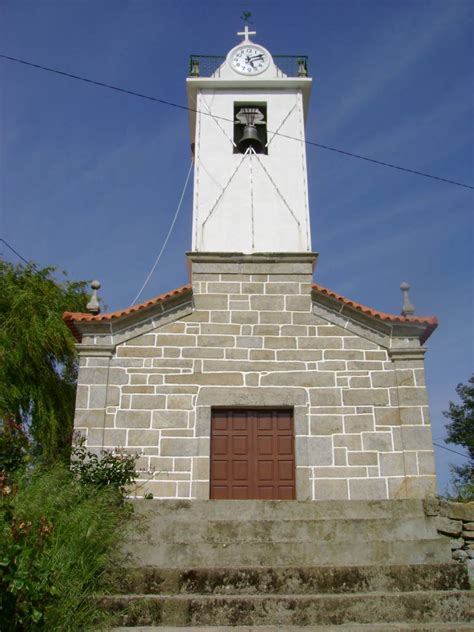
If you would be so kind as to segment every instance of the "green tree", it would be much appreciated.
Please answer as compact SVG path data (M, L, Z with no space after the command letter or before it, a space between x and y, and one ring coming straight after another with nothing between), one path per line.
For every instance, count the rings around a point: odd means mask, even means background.
M31 439L37 455L49 462L68 455L72 432L77 368L74 338L62 320L62 312L67 311L84 311L87 300L86 282L72 282L67 279L65 273L58 275L53 267L38 269L34 264L16 265L0 260L0 423L4 429L7 423L14 423L22 427Z
M467 452L469 459L467 464L460 466L452 466L453 480L453 485L460 500L474 500L474 376L473 374L466 384L459 384L456 388L456 392L462 403L458 404L451 402L449 404L449 410L444 412L444 416L451 420L447 427L447 443L453 443L462 446Z

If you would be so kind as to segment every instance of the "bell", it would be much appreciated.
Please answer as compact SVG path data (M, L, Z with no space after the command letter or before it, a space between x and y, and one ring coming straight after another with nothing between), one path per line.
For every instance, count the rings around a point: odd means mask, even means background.
M258 154L264 146L259 137L257 129L255 125L250 124L246 124L244 128L242 136L238 144L239 151L245 152L250 145Z
M247 150L250 145L257 153L260 153L263 147L263 144L259 137L256 124L262 124L264 116L258 108L254 107L243 107L236 116L238 122L244 125L244 128L242 136L238 144L238 149L243 153Z

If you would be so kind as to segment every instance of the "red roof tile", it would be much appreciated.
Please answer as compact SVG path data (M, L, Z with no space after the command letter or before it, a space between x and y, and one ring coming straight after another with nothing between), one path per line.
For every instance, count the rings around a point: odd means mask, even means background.
M75 337L80 341L81 335L74 323L87 322L109 322L130 315L147 308L161 303L178 296L184 295L192 291L192 285L188 284L171 291L125 309L103 314L94 315L89 313L67 312L63 313L63 319L72 332ZM344 305L348 306L369 316L379 319L388 323L412 324L423 325L427 328L421 337L421 343L423 344L437 327L438 321L435 316L423 317L388 314L374 309L349 299L333 291L313 282L312 287L313 291L330 297Z
M427 329L421 338L421 344L425 342L438 325L438 319L434 316L421 317L389 314L379 311L349 299L333 291L318 284L313 283L311 288L315 291L333 298L339 302L363 313L389 323L400 323L425 325Z

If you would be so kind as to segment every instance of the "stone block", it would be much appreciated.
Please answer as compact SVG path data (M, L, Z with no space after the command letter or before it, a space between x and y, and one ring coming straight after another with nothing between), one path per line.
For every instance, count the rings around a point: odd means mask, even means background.
M347 371L357 372L366 371L366 372L379 371L383 370L383 362L362 361L354 360L349 360L347 364Z
M350 500L372 500L387 499L387 491L385 481L384 479L376 479L373 478L369 479L355 479L349 480Z
M300 294L300 285L301 284L289 281L287 282L268 282L264 285L266 294L289 295Z
M258 349L263 347L263 338L256 336L236 336L236 346L242 348Z
M110 368L109 373L109 378L108 383L111 385L123 385L129 383L129 376L125 369L117 368Z
M249 354L249 359L258 361L263 360L275 360L275 353L277 353L273 350L269 350L265 349L263 350L251 350Z
M165 375L165 380L166 384L219 385L243 385L243 377L241 373L227 373L223 372L221 373L203 373L181 374L177 374Z
M242 294L264 294L264 283L260 282L243 282L242 285Z
M462 520L466 522L470 522L474 521L474 502L460 503L455 502L451 501L441 500L440 505L440 515L452 518L453 519Z
M352 336L353 334L342 328L336 325L332 325L326 324L328 325L321 325L317 327L317 336L339 336L337 337L344 336Z
M334 448L334 462L336 466L346 466L348 465L347 460L347 449L345 448Z
M199 500L208 500L210 496L210 488L209 481L192 481L191 486L190 497Z
M332 442L330 437L299 437L296 441L296 462L297 466L318 466L331 465L333 457L332 452Z
M193 408L192 401L192 395L167 395L167 408L173 410L189 410Z
M341 349L343 339L339 337L321 337L323 338L308 336L302 336L298 338L298 349Z
M306 368L304 362L278 362L262 361L228 360L209 360L204 362L204 371L214 372L215 371L239 371L248 372L265 371L269 372L280 371L290 371L303 370Z
M354 433L366 431L370 432L374 430L374 417L370 414L361 414L359 415L348 415L344 416L344 428L346 433Z
M284 300L283 296L255 295L250 295L250 301L251 309L258 311L277 311L281 312L285 310Z
M122 386L122 394L154 394L155 390L155 385L133 385L129 386Z
M160 445L160 452L161 456L177 456L181 457L186 456L201 456L200 451L200 441L196 438L162 438Z
M241 291L241 284L238 282L232 282L209 282L207 285L207 292L211 294L239 294Z
M213 323L229 323L230 321L230 312L228 311L214 311L210 312L210 322Z
M228 310L228 295L224 294L213 294L208 293L204 294L194 294L194 305L197 310Z
M447 535L456 537L460 535L462 531L463 525L462 520L453 520L446 517L441 516L437 516L435 520L436 529L440 532Z
M194 335L186 334L157 334L157 346L163 346L168 347L172 346L177 347L188 347L196 345L196 336Z
M349 382L350 388L354 389L355 388L370 388L371 386L370 376L356 376L354 377L350 377Z
M210 459L207 457L203 457L201 458L195 458L193 461L193 470L192 468L193 479L202 480L209 480L210 476Z
M375 407L374 410L375 418L375 422L377 426L400 426L400 412L398 408L386 407Z
M115 421L116 427L121 428L150 428L151 422L151 411L122 410L118 410L116 414Z
M349 337L344 337L344 349L350 349L373 350L378 349L378 345L364 338L357 336L353 336Z
M307 402L305 390L301 388L283 389L284 388L260 387L255 388L249 387L202 387L198 397L198 406L231 406L252 407L256 406L283 407L290 407L300 405L305 406Z
M110 448L124 446L126 441L126 430L94 428L88 430L87 439L87 447L103 447Z
M348 458L348 462L349 466L367 466L378 465L378 456L376 452L363 452L365 451L357 452L351 452L349 450L347 454Z
M155 334L142 334L126 342L126 346L155 346L155 338L156 338Z
M199 335L197 342L198 346L203 347L235 347L235 340L234 336L226 335Z
M313 495L314 500L346 500L349 498L348 493L348 485L346 480L327 480L315 479L313 485L314 492Z
M367 406L371 405L378 406L388 405L389 401L389 398L387 389L364 389L349 390L343 389L342 394L344 405L363 405Z
M147 384L148 377L148 373L135 373L130 376L130 383L131 385L135 385L142 384L142 385Z
M436 493L436 478L433 476L406 476L404 477L398 477L388 478L387 481L389 488L389 498L416 498L423 499Z
M350 450L358 451L362 450L362 443L361 434L341 434L337 435L333 436L334 447L344 447Z
M334 350L328 349L330 350L324 350L324 360L364 360L364 351L354 350L338 349Z
M183 322L190 322L194 323L209 322L210 318L210 312L206 310L199 310L195 309L191 314L184 317L182 319Z
M371 378L373 387L377 388L382 387L393 387L397 385L396 375L394 371L375 371L371 373Z
M399 401L401 406L423 406L427 405L427 398L426 389L422 387L399 387L398 390Z
M312 500L312 489L311 472L311 468L305 467L296 467L296 499L299 501Z
M363 432L362 435L363 448L368 451L372 450L381 452L386 451L392 451L392 436L390 432Z
M239 324L253 324L258 323L258 313L250 310L247 311L239 309L240 310L233 310L230 314L230 319L232 323Z
M81 367L79 371L78 380L78 385L87 385L92 384L96 385L103 384L107 384L109 375L109 368L103 367L85 368ZM112 369L110 371L112 374Z
M310 293L306 296L302 295L296 296L286 296L286 310L296 312L305 312L310 313L312 308L312 303Z
M160 357L162 354L162 349L155 347L142 347L122 346L117 347L117 358L120 359L135 358L139 359L154 357Z
M297 345L296 338L288 336L266 336L264 339L264 344L265 348L274 349L296 349Z
M131 409L140 409L153 410L165 408L166 402L165 397L160 395L142 394L132 395L131 404Z
M310 401L312 406L342 406L341 389L337 388L312 388L310 391Z
M336 372L341 371L345 371L346 367L346 362L342 360L325 360L327 361L318 362L318 370L323 371L331 371Z
M264 311L259 313L259 322L262 324L287 324L291 323L292 318L292 314L290 312L282 311Z
M182 410L159 410L157 411L153 411L152 416L152 422L151 427L155 429L172 428L182 429L188 427L188 411Z
M311 435L330 435L338 433L343 433L343 417L336 415L311 415L310 420L310 431Z
M433 451L427 451L423 452L418 452L418 466L420 475L433 475L436 473L434 455Z
M265 386L298 386L311 388L314 387L335 386L335 381L334 374L329 372L307 371L299 371L283 372L270 373L262 376L261 380L261 384Z
M249 351L248 349L226 348L225 351L225 359L234 360L248 360Z
M135 447L154 446L158 446L160 437L160 431L151 429L130 429L128 432L128 447Z
M281 330L281 336L309 336L309 331L308 333L309 327L306 325L282 325Z
M277 351L277 360L285 361L289 360L306 362L308 361L312 362L316 362L322 359L322 350L307 350L293 349L287 350L283 349Z
M78 385L76 391L76 405L75 403L76 408L88 408L88 401L89 387L85 385Z
M167 324L160 328L158 333L168 334L179 333L185 333L186 329L186 323L181 321L176 322L171 322Z
M405 471L405 463L404 454L401 452L388 452L380 453L379 457L380 459L380 472L381 476L404 476L406 472Z
M260 377L258 373L247 373L245 376L245 384L246 386L255 387L259 385L259 377Z
M215 359L224 358L224 350L220 348L212 348L193 347L189 348L182 348L182 354L183 358L211 359Z
M405 450L432 450L432 441L431 428L426 426L418 427L402 426L402 437L403 445Z
M177 497L177 482L173 481L147 481L145 485L142 494L152 493L154 498L173 498Z
M105 409L88 410L90 409L79 409L81 410L76 410L74 424L76 428L82 428L103 427L104 425Z

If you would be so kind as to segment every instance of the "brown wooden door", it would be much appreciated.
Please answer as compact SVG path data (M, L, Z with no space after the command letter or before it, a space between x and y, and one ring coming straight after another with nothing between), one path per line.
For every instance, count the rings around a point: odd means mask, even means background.
M278 499L287 500L295 498L295 466L293 421L292 410L249 410L227 409L228 410L213 410L211 428L211 469L210 498L215 499Z

